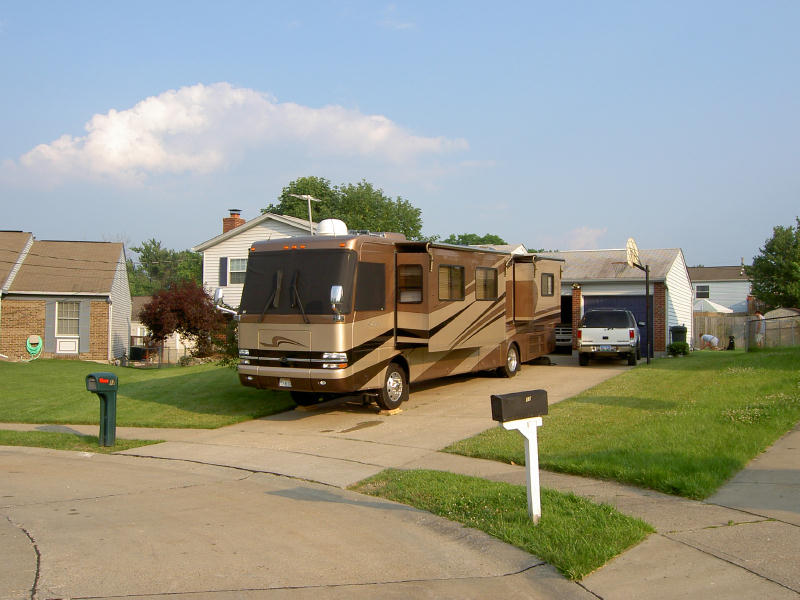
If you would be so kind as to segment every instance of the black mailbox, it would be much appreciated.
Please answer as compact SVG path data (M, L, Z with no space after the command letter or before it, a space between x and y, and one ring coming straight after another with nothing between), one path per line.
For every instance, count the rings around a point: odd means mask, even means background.
M540 389L499 395L491 395L491 401L492 417L494 421L506 422L546 415L548 410L547 390Z

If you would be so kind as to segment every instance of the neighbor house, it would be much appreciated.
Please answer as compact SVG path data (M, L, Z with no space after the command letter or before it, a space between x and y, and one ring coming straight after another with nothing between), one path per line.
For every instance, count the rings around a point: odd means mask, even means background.
M130 330L130 346L135 349L128 355L133 361L149 354L145 350L151 349L160 351L160 361L170 363L177 363L182 357L189 356L196 347L196 341L181 336L177 331L168 335L162 344L155 344L149 341L150 330L141 322L140 314L143 308L152 301L153 296L132 296ZM153 358L157 353L153 352ZM134 350L139 347L140 351Z
M602 250L583 250L539 253L543 255L565 259L562 274L562 322L573 324L573 345L579 320L587 310L602 308L618 308L631 310L638 321L646 322L645 271L627 265L625 248ZM691 342L693 325L692 314L692 289L682 250L678 248L639 250L640 262L650 268L650 287L653 321L653 353L664 353L671 340L671 328L677 326L687 327L686 340ZM647 343L647 332L643 326L641 331L643 351Z
M193 251L203 253L203 287L213 293L219 287L225 304L236 309L240 303L250 246L256 241L309 235L315 229L317 224L290 216L265 213L248 221L242 218L240 209L229 209L230 215L222 219L222 230L221 234L194 247Z
M688 269L696 301L704 299L729 309L736 313L748 313L748 299L751 294L751 282L746 273L744 264L738 266L690 267Z
M39 241L30 232L0 231L0 353L12 360L25 360L31 358L28 346L35 347L36 335L41 341L41 357L69 358L98 361L112 361L128 353L131 303L123 244L107 242L61 241Z

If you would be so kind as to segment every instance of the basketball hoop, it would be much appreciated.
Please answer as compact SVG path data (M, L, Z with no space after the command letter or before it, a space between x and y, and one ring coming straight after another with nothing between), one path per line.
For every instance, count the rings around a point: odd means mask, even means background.
M636 243L633 238L628 238L626 245L626 259L628 266L632 267L636 267L641 265L639 255L639 251Z

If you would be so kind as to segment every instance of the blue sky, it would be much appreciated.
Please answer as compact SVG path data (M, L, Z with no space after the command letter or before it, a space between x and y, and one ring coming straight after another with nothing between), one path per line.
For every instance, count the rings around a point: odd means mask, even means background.
M776 225L792 225L800 210L800 3L795 1L729 2L224 2L0 2L0 198L3 206L0 228L31 231L40 239L122 240L133 246L153 236L175 250L191 247L218 234L228 208L240 208L249 220L295 178L315 174L338 184L367 180L392 197L401 196L422 210L424 234L494 233L511 242L550 249L619 248L632 236L641 248L681 247L689 265L728 265L751 260Z

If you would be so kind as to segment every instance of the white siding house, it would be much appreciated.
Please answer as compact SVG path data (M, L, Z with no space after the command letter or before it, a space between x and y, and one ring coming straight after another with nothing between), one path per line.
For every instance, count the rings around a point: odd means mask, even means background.
M748 313L748 297L751 293L751 283L745 271L744 265L739 266L701 267L692 267L688 269L692 284L695 299L706 299L739 313Z
M203 287L212 292L218 288L222 289L223 303L237 310L240 303L249 248L255 241L309 235L309 222L289 216L266 213L247 221L241 218L238 209L230 209L231 216L223 219L223 233L192 248L193 251L203 253ZM312 222L311 227L316 230L316 224Z

